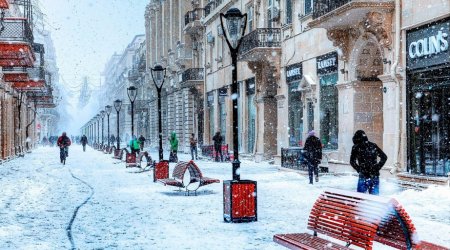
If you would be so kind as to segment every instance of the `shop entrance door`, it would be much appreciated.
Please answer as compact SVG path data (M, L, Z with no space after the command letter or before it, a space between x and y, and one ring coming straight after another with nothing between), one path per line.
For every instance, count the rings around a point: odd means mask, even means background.
M417 173L431 175L444 175L450 171L450 142L449 138L450 134L450 86L448 85L429 86L415 90L413 94L412 113L414 121L411 131L413 139L412 151L415 161L411 162L412 171Z

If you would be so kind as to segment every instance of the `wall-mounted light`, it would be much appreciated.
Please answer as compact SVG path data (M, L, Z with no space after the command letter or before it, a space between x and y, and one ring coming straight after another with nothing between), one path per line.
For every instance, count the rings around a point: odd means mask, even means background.
M387 91L387 87L383 87L383 93L386 93Z
M382 64L391 64L391 60L387 60L386 58L383 58L382 62L384 63Z

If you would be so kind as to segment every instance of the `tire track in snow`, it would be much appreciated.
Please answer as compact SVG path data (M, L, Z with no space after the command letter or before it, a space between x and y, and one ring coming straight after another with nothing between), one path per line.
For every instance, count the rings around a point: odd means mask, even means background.
M72 250L76 249L76 246L73 238L72 231L72 226L75 219L80 208L84 205L91 199L94 194L94 188L89 184L83 180L74 175L70 169L69 167L69 171L72 177L77 180L81 182L87 186L90 190L91 191L90 194L83 203L76 207L74 211L71 219L67 227L66 228L68 238L71 244L71 248Z

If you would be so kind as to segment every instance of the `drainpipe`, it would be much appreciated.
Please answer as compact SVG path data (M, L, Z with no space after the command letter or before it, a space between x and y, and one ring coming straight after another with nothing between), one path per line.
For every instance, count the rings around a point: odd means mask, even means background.
M396 125L396 129L397 137L394 148L397 152L394 155L394 171L397 170L400 165L399 159L401 150L400 147L401 135L400 131L402 119L401 118L400 85L400 81L396 75L397 71L397 67L400 61L401 33L400 23L401 21L400 16L401 18L401 5L400 0L395 0L395 37L394 52L395 54L393 63L391 67L390 74L392 78L395 82L396 89L395 93L397 102L396 103L396 110L399 116L399 120Z

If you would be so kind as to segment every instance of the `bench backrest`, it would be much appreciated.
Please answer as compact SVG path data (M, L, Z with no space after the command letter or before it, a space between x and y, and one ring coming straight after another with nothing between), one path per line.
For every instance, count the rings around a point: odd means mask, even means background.
M365 249L372 249L373 240L400 249L411 249L412 243L412 237L415 231L414 227L406 213L397 202L393 199L370 195L334 189L327 189L317 200L314 205L311 212L308 223L308 228L316 232L321 233Z
M183 178L189 163L187 162L178 162L175 167L172 174L172 177L176 179L182 180Z
M191 178L191 179L194 178L202 178L203 176L201 171L197 165L192 161L190 161L188 167Z

